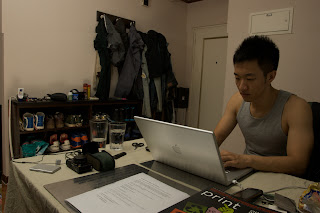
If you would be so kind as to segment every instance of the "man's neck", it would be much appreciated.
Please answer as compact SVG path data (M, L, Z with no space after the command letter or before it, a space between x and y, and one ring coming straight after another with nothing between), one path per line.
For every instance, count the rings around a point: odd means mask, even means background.
M279 91L274 88L270 86L270 88L266 90L260 98L250 103L250 109L252 116L257 117L262 117L268 113L272 108L277 98Z

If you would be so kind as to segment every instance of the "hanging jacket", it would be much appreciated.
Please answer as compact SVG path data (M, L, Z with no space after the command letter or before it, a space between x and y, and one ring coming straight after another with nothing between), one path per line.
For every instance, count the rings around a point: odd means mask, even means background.
M120 35L121 39L125 49L125 53L126 53L129 47L129 42L128 33L126 31L126 27L124 22L122 18L121 18L119 19L118 19L114 25L114 26L116 30Z
M147 50L147 47L146 44L142 53L142 64L141 62L142 75L143 91L144 95L143 100L142 115L147 117L151 118L152 114L151 115L150 99L149 90L149 86L150 80L149 75L146 58L145 59L145 54Z
M122 18L119 18L114 25L115 28L120 35L122 42L124 46L124 50L125 52L123 60L116 64L116 66L118 69L118 74L120 75L122 69L124 64L124 60L129 47L129 42L128 33L126 31L126 27L124 22Z
M101 69L99 78L99 82L97 86L97 90L95 96L99 98L101 100L107 100L109 97L110 86L111 72L110 68L111 64L110 55L108 48L107 33L105 26L104 20L100 19L96 28L96 33L97 33L96 37L94 41L94 47L98 52L100 60Z
M119 33L118 33L110 19L109 19L107 15L104 16L104 17L106 24L106 28L108 35L107 34L108 44L108 48L110 49L112 57L111 60L112 64L116 66L121 62L124 60L125 52L125 48Z
M146 57L149 75L149 92L150 106L153 115L157 112L164 112L160 119L165 119L171 123L174 111L172 108L172 100L168 98L168 89L176 87L178 84L172 70L171 59L171 55L167 49L168 44L165 37L160 33L153 30L149 30L147 34L141 33L143 40L147 46L147 50L144 57Z
M153 30L149 30L146 37L146 44L148 48L147 53L146 51L146 56L150 78L161 77L162 74L167 72L167 71L170 67L170 55L167 48L167 43L166 39L162 34L157 32Z
M116 97L125 98L128 96L132 88L135 79L140 69L141 63L141 53L144 47L144 42L143 42L141 37L134 26L133 24L130 28L129 33L129 41L130 45L127 53L124 65L119 77L118 82L116 89L115 94Z

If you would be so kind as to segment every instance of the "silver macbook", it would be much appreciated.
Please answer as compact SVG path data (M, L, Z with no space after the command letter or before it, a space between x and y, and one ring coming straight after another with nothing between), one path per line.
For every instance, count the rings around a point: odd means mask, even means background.
M221 160L219 148L213 132L171 123L135 116L135 120L144 139L154 159L155 160L171 166L188 172L213 181L224 185L228 185L232 183L232 181L240 178L252 171L252 168L240 169L234 169L226 171Z

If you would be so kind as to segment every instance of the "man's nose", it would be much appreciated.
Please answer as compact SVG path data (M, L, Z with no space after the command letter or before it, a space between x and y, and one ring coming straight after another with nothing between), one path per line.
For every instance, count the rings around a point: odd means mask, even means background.
M247 88L247 84L244 80L240 80L239 85L238 87L240 91L244 91L247 90L248 86Z

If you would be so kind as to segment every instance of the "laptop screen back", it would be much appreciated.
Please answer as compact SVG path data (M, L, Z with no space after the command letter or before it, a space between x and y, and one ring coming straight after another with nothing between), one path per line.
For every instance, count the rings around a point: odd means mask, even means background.
M152 155L155 160L174 167L225 185L227 185L226 180L226 175L221 161L220 154L213 132L175 124L135 116L135 120L147 145L150 150Z

